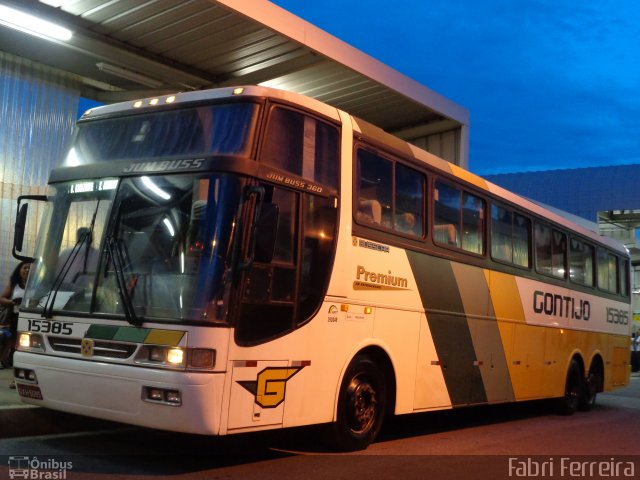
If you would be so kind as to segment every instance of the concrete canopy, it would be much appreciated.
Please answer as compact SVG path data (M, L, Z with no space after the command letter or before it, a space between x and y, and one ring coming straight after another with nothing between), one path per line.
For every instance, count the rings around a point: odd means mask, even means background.
M342 109L462 166L467 166L469 112L464 108L281 8L265 0L0 0L0 4L26 11L69 28L73 33L71 40L50 42L0 25L0 46L9 53L66 71L81 78L83 96L107 103L163 93L236 85L261 84L305 94Z

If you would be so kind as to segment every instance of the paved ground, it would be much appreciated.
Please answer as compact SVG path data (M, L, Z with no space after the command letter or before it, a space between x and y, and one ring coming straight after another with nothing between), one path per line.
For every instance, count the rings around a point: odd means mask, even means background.
M16 390L9 388L9 384L13 378L13 370L9 367L4 369L0 370L0 409L17 408L23 408L24 404L22 404Z

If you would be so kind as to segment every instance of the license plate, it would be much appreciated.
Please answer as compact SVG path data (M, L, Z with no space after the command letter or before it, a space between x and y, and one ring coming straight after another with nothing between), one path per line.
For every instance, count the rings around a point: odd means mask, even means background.
M40 400L43 400L43 398L40 387L36 385L33 385L17 383L17 390L20 396L22 397Z

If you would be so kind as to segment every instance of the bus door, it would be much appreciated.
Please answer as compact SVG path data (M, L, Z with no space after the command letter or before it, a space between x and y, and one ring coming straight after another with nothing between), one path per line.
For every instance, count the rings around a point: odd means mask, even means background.
M260 214L254 217L257 225L245 240L245 252L241 256L241 269L234 314L235 340L232 350L232 383L229 428L237 428L282 423L287 381L295 375L303 376L298 365L308 360L291 352L300 351L295 344L287 349L275 346L284 342L284 336L307 323L319 308L324 298L332 262L337 215L337 206L334 198L315 195L261 182L257 187L254 211L260 210Z
M250 361L234 361L233 364L228 426L229 430L262 426L282 424L284 411L284 394L285 380L278 381L278 377L287 374L287 361Z

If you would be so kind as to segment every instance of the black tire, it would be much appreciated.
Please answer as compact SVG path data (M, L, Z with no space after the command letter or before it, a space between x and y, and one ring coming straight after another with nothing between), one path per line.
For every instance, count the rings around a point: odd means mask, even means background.
M584 383L579 365L576 360L572 360L568 368L565 386L565 392L564 396L558 399L558 409L560 414L565 415L572 415L577 410L580 403L580 400L584 393Z
M347 369L340 388L337 410L337 421L331 425L330 438L332 446L342 451L352 451L364 449L375 440L381 428L385 414L387 390L384 377L378 365L367 356L358 354L352 361Z
M581 411L589 411L595 406L598 389L598 385L600 384L599 375L590 372L588 376L584 382L584 386L582 390L582 393L579 399L578 408Z

